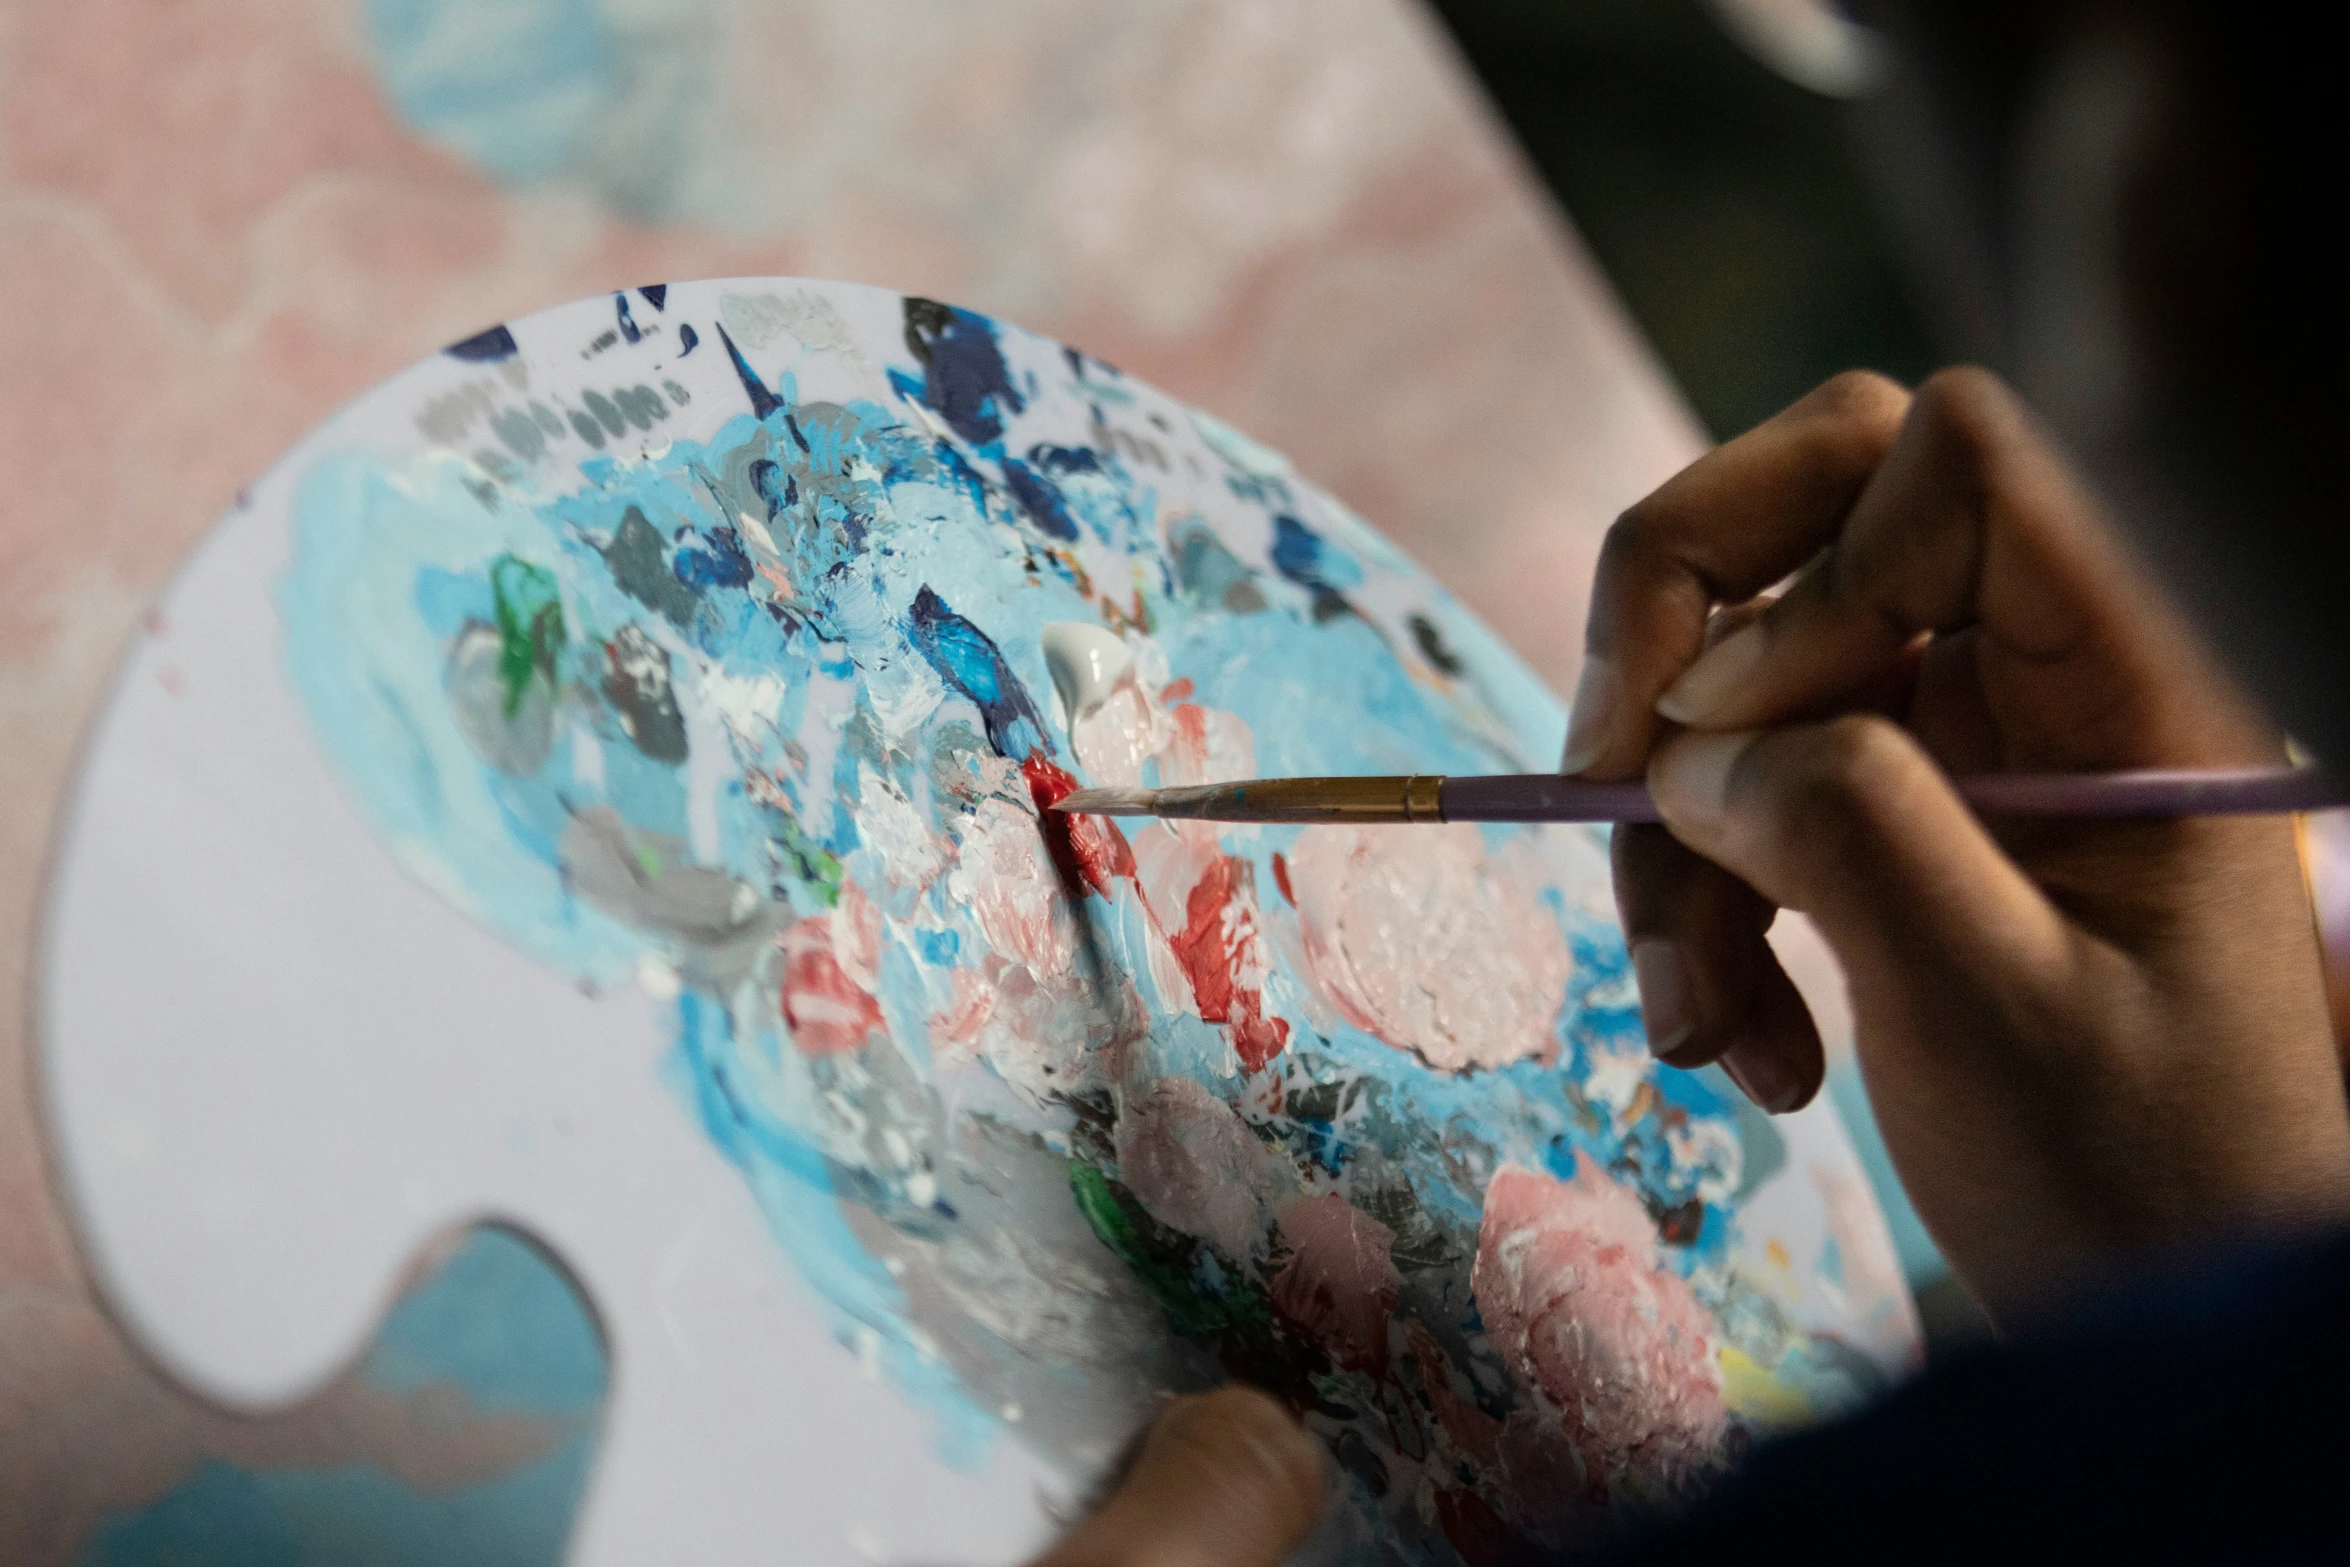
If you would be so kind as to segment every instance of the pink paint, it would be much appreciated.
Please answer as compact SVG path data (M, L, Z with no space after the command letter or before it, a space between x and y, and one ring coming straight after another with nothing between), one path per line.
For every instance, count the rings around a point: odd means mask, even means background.
M1170 729L1163 710L1128 673L1101 702L1080 715L1070 727L1071 747L1096 785L1140 786L1145 762L1155 757L1168 741Z
M1451 1362L1428 1329L1416 1320L1408 1325L1407 1345L1438 1427L1452 1448L1452 1457L1466 1464L1511 1527L1559 1545L1605 1502L1604 1486L1596 1490L1574 1446L1564 1440L1557 1417L1543 1408L1514 1409L1505 1421L1487 1413L1454 1384ZM1446 1531L1467 1560L1478 1561L1453 1531L1448 1513ZM1523 1550L1516 1557L1503 1553L1499 1561L1522 1560Z
M1187 702L1175 706L1169 715L1172 732L1159 756L1162 786L1178 786L1252 778L1256 775L1252 732L1236 714Z
M1187 894L1185 927L1168 941L1192 987L1202 1019L1228 1025L1234 1047L1246 1071L1259 1071L1285 1047L1290 1024L1264 1014L1262 987L1265 968L1255 914L1252 866L1239 857L1219 856Z
M881 923L879 910L859 883L844 878L837 907L830 916L833 955L850 981L869 993L878 993L881 937Z
M1075 964L1075 939L1056 870L1033 815L1000 798L989 797L961 821L955 861L946 881L949 892L970 908L992 950L1012 961L1046 973L1064 971Z
M1121 1176L1148 1213L1165 1225L1211 1243L1229 1259L1244 1260L1255 1250L1262 1230L1259 1192L1265 1183L1265 1150L1227 1103L1201 1084L1185 1077L1162 1077L1141 1095L1128 1098L1115 1128Z
M1471 1290L1492 1341L1544 1418L1541 1435L1572 1450L1593 1482L1627 1471L1672 1491L1702 1473L1717 1457L1726 1422L1711 1318L1682 1278L1661 1263L1655 1227L1635 1194L1585 1162L1572 1183L1506 1165L1488 1186Z
M1340 1194L1332 1193L1287 1203L1276 1216L1281 1238L1293 1253L1271 1281L1272 1304L1281 1315L1316 1339L1340 1366L1383 1378L1388 1366L1389 1334L1402 1281L1392 1260L1393 1230L1347 1203Z
M1490 865L1477 827L1460 825L1409 830L1315 827L1302 832L1284 868L1299 911L1311 974L1341 1017L1395 1048L1414 1052L1434 1068L1451 1072L1498 1068L1526 1058L1548 1062L1556 1053L1555 1025L1574 963L1554 917L1519 881Z
M853 1052L882 1031L883 1017L877 1000L853 978L837 952L834 917L819 915L800 920L784 932L780 943L783 956L781 1007L795 1047L811 1057Z

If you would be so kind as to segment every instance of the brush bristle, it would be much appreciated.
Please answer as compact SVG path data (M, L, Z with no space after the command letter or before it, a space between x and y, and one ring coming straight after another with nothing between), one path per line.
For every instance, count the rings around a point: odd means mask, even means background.
M1118 816L1153 816L1157 791L1139 787L1097 787L1077 789L1053 805L1056 812Z

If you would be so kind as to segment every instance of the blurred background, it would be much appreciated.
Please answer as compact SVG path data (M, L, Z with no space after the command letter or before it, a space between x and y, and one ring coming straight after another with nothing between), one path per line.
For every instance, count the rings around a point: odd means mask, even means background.
M14 1563L543 1563L558 1560L608 1378L588 1312L526 1240L492 1230L451 1237L360 1365L300 1410L256 1421L204 1407L168 1386L120 1339L90 1289L43 1161L24 1038L43 862L79 738L147 601L238 491L311 423L399 367L499 319L611 288L700 275L801 274L883 283L996 313L1088 348L1280 447L1429 566L1562 690L1572 688L1591 558L1613 515L1703 450L1854 364L1913 380L1942 357L1869 189L1878 149L1857 103L1883 62L1812 0L526 0L0 0L0 271L9 340L0 390L0 852L0 1558ZM1937 1345L1964 1338L1972 1317L1892 1188L1848 1063L1832 1090L1887 1189L1897 1241ZM1796 929L1790 958L1838 1033L1836 976Z

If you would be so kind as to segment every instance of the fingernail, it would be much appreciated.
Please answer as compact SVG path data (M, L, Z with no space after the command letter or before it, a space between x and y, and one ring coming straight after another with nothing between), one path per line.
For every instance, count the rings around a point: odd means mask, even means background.
M1562 774L1578 774L1596 763L1608 744L1612 722L1622 686L1612 662L1602 655L1586 655L1571 705L1569 727L1559 769Z
M1743 1043L1734 1047L1721 1058L1720 1064L1743 1093L1760 1108L1771 1114L1784 1113L1796 1107L1803 1097L1803 1083L1786 1066L1778 1055L1765 1049L1750 1048Z
M1668 826L1705 828L1718 825L1725 818L1731 774L1740 757L1758 736L1759 731L1734 731L1718 733L1688 733L1675 737L1661 749L1651 767L1650 790Z
M1653 1056L1666 1059L1688 1042L1696 1027L1696 1007L1690 969L1680 945L1670 939L1650 938L1636 941L1631 948L1631 959L1641 1002L1642 1020Z
M1760 663L1766 646L1765 627L1754 623L1734 633L1703 654L1659 697L1655 709L1661 716L1683 725L1702 725L1745 685Z

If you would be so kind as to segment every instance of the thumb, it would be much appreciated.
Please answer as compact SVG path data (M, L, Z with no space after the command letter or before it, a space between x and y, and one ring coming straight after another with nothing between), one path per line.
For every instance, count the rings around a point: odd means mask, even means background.
M2064 920L1968 810L1946 778L1904 729L1873 715L1846 715L1826 722L1757 731L1685 732L1662 744L1650 763L1650 791L1674 836L1751 884L1765 899L1811 916L1842 962L1857 1005L1873 1000L1906 1008L1931 1003L1913 990L1956 973L2009 986L2061 971L2071 946Z
M1324 1504L1320 1447L1275 1400L1256 1390L1237 1386L1175 1401L1150 1428L1130 1473L1102 1509L1033 1567L1277 1567L1309 1534Z

